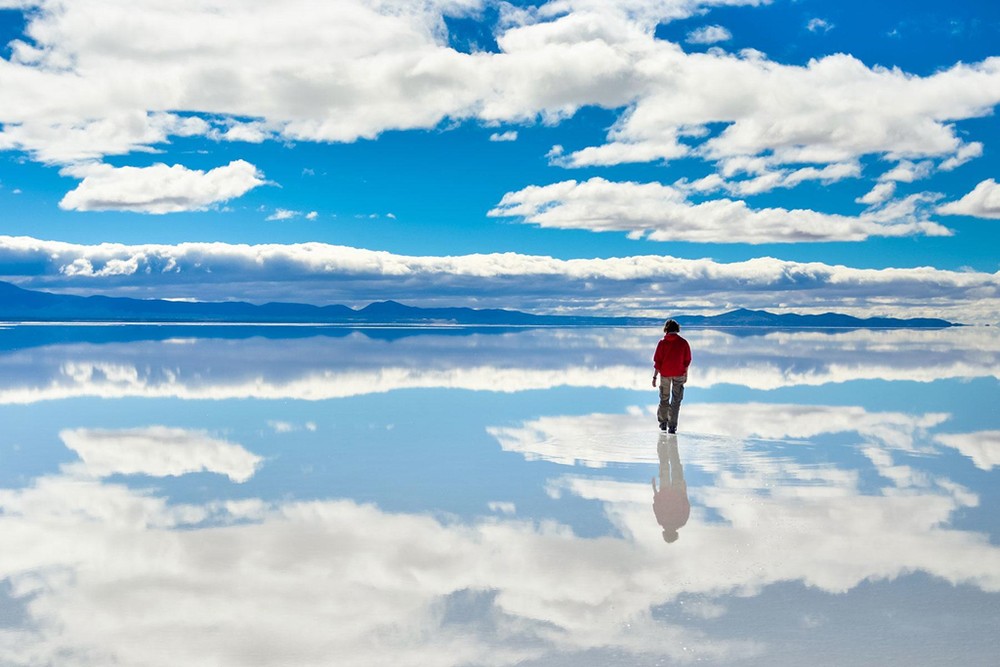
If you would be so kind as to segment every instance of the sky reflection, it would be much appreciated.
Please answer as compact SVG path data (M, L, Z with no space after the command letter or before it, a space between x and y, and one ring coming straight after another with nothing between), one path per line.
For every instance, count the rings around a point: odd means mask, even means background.
M495 333L431 333L388 339L357 331L301 338L197 338L197 328L185 338L94 343L61 342L39 346L3 346L0 334L0 403L20 404L85 396L109 398L139 397L225 400L235 398L321 400L408 389L438 388L515 392L566 386L644 390L651 335L647 330L548 329ZM824 332L778 332L745 335L709 330L684 332L698 352L690 387L739 386L762 391L795 386L818 386L861 380L932 382L943 379L1000 378L1000 337L987 327L961 329Z
M335 338L156 341L42 346L4 352L3 388L1 453L9 468L0 487L0 611L0 663L18 665L303 665L358 664L449 665L714 663L764 665L800 660L821 646L829 662L897 661L919 649L924 664L988 664L998 649L994 630L1000 618L1000 528L991 508L997 500L998 422L967 397L996 389L995 367L982 369L975 383L944 375L912 392L896 376L852 382L848 392L810 383L780 390L743 386L744 400L719 401L710 391L692 392L681 408L680 433L668 442L654 427L655 391L639 384L648 382L642 336L630 331L573 330L374 340L358 334ZM813 368L829 368L829 357L875 359L901 376L924 344L941 367L995 358L997 341L956 329L954 338L898 331L899 350L889 351L891 336L805 333L746 337L704 331L692 371L736 369L748 358L766 359L787 377L814 348ZM668 544L655 493L682 480L690 514ZM305 371L322 375L322 394L271 392ZM463 373L464 384L414 384L422 371ZM556 375L584 360L597 379L572 385ZM494 369L552 377L548 384L522 385ZM946 623L949 635L913 636L912 627ZM118 372L63 373L100 360ZM239 400L212 391L234 385L253 387ZM628 380L603 385L606 368ZM381 377L386 384L363 392L364 381ZM32 392L46 400L12 400ZM52 386L75 388L57 397Z

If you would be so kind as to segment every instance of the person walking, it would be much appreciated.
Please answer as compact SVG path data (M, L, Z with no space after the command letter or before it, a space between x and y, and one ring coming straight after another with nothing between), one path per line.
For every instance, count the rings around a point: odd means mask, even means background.
M657 414L660 429L665 430L672 434L676 432L678 420L679 408L684 396L684 385L687 379L687 371L692 359L689 342L679 335L680 325L672 318L664 323L664 336L657 345L653 358L654 369L652 381L652 386L657 387L657 376L660 376L659 394L660 398Z

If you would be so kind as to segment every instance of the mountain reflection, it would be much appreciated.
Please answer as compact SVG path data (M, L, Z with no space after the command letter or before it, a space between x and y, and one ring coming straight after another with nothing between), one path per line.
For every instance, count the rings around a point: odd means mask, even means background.
M297 337L246 339L198 337L198 327L188 327L186 337L101 343L64 341L0 351L0 403L17 404L82 396L119 397L137 396L194 399L271 398L318 400L379 393L408 388L442 388L514 392L566 386L645 390L644 376L654 335L642 330L558 329L457 335L431 331L395 339L379 339L357 332L339 331L337 336L306 335L307 330L297 330ZM950 378L1000 377L1000 338L984 327L935 330L854 331L838 333L778 332L749 337L708 330L692 330L689 335L698 359L688 385L698 388L728 385L767 390L795 386L814 386L868 379L928 382Z

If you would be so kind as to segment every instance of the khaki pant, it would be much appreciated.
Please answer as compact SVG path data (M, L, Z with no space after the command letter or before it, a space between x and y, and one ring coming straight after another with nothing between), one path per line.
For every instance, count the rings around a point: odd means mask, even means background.
M657 412L657 418L660 423L666 423L669 429L676 429L680 404L684 395L684 384L687 379L687 375L669 377L661 375L659 388L660 400Z

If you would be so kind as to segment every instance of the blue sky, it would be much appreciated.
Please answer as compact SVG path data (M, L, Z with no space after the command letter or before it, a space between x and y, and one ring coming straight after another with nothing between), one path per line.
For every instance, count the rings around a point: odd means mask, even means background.
M388 297L419 305L503 306L542 312L642 313L715 312L734 307L945 317L965 322L997 322L1000 309L998 126L993 112L1000 101L1000 8L989 2L820 2L808 0L562 0L508 3L489 0L223 2L204 0L0 1L0 279L43 290L168 298L363 304Z

